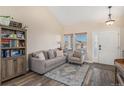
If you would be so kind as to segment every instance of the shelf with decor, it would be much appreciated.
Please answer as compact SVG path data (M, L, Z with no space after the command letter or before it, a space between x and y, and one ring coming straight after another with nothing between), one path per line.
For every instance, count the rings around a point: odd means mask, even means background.
M22 28L19 28L10 26L2 25L0 23L0 27L3 29L16 31L20 31L25 32L26 29Z
M13 78L23 74L27 72L27 38L26 40L27 36L27 30L22 28L14 27L10 26L0 25L0 35L1 33L0 42L0 53L1 51L0 58L0 84L5 81Z

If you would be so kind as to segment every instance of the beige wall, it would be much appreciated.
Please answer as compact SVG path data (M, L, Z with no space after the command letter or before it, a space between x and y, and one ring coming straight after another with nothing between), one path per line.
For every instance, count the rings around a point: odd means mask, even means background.
M122 50L124 50L124 27L122 28L121 29L120 38L120 42Z
M14 17L14 20L21 22L27 25L28 27L28 39L27 37L28 41L28 53L32 53L31 52L44 49L55 48L57 47L57 39L59 35L62 39L63 33L63 28L56 19L47 8L48 7L0 7L0 15L8 15Z
M90 59L92 60L92 32L99 31L108 31L113 30L120 31L120 41L121 49L124 50L124 41L123 43L124 37L124 21L122 20L117 20L114 25L110 27L106 26L104 22L103 23L91 22L83 22L68 26L64 26L64 28L62 26L51 13L47 8L48 7L0 7L0 15L9 15L13 17L14 17L14 19L27 25L28 27L28 53L39 50L44 49L54 48L57 47L57 40L56 40L58 35L60 35L62 39L63 35L63 29L64 31L64 33L70 33L87 32L88 34L88 54ZM121 21L120 22L120 23L117 22Z
M86 23L81 22L83 23L73 24L75 25L65 26L64 29L64 33L67 34L72 33L87 32L88 34L88 56L91 61L92 61L92 32L101 31L120 31L121 35L120 40L121 38L121 45L120 43L121 47L121 50L124 49L124 41L123 43L124 37L124 29L121 29L120 27L121 21L120 23L116 22L114 25L110 26L106 26L105 23L90 22L84 22Z

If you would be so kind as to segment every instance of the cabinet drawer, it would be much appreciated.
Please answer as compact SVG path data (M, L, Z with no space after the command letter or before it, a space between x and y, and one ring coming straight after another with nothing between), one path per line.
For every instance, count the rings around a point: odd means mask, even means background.
M3 81L13 78L22 74L25 72L26 72L26 57L19 57L17 58L3 59L1 62L2 66L0 67L2 67L1 72L2 70L2 81Z
M2 72L1 71L2 75L2 79L6 78L7 77L6 70L6 60L2 60L1 63L2 67L1 65L1 70Z
M11 76L15 75L15 60L11 59L9 60L7 60L7 76Z

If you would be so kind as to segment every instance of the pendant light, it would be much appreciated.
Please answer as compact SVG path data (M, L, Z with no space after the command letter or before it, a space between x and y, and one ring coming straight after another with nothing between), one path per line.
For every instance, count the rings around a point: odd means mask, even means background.
M111 15L112 17L111 10L112 6L108 6L109 12L108 16L108 20L105 22L107 26L108 25L112 25L115 21L116 20L112 20Z

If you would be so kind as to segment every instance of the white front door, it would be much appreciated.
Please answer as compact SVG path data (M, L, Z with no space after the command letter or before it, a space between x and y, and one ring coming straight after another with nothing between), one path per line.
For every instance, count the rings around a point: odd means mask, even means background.
M120 56L119 47L119 32L115 31L106 31L102 32L93 32L93 57L96 62L104 64L114 65L114 59L118 58Z

